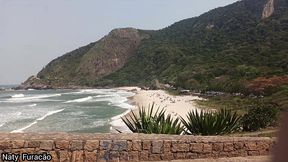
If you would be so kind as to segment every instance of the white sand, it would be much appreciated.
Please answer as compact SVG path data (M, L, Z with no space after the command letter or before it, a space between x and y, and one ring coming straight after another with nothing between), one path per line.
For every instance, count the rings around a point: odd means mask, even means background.
M148 109L149 104L151 105L154 103L156 107L165 108L167 114L171 114L173 116L177 117L182 116L180 117L186 118L186 116L189 111L200 110L200 109L195 102L195 100L203 100L203 99L197 96L186 95L176 96L171 95L166 92L162 90L139 90L141 91L137 91L135 96L133 97L133 101L134 101L136 105L141 106L147 107Z

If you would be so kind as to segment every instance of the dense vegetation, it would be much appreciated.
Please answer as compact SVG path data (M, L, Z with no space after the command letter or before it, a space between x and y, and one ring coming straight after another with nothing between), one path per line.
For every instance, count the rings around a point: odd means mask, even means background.
M246 131L256 131L269 126L273 126L277 121L278 117L279 109L277 109L275 105L264 103L266 104L260 103L256 103L258 104L255 104L249 109L247 114L244 115L243 120L243 130Z
M148 40L144 41L138 50L136 55L122 69L98 82L94 85L134 85L149 85L154 79L158 79L163 83L168 83L177 87L205 91L220 91L250 93L249 84L260 77L270 78L276 76L287 76L288 72L288 10L282 10L282 8L287 7L287 2L279 0L274 15L266 19L261 19L262 9L267 0L244 0L231 5L213 10L198 17L181 21L157 32Z
M252 132L267 128L268 127L277 125L277 122L279 113L279 109L272 104L254 103L254 105L250 107L249 111L244 114L231 110L226 109L214 110L213 111L209 110L193 111L188 112L186 119L180 116L176 117L173 117L169 114L167 115L164 109L160 109L159 107L154 111L155 106L153 102L152 106L147 109L143 106L137 110L133 111L132 110L126 115L121 118L126 125L133 133L156 134L174 134L179 135L183 134L188 135L200 135L204 136L215 135L223 135L242 132Z

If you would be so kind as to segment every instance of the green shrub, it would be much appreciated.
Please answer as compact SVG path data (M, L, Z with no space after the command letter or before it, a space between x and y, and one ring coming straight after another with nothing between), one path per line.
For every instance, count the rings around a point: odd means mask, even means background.
M165 115L165 111L166 110L162 109L160 111L159 106L155 113L153 110L155 106L153 102L152 106L147 109L144 107L139 108L138 113L134 114L136 113L132 110L128 115L121 118L123 121L127 126L133 133L138 133L153 134L151 133L158 134L181 134L183 131L183 125L182 127L179 118L173 119L169 113L169 115Z
M269 104L261 103L255 103L249 108L248 113L244 115L243 120L243 130L246 131L256 131L260 129L265 128L274 124L275 124L278 118L279 110L275 104L273 104L267 103Z
M238 130L241 124L241 122L242 116L239 116L236 112L232 113L232 111L224 109L219 110L221 111L214 112L201 110L201 112L195 111L190 111L187 116L187 122L185 119L181 118L181 120L185 127L185 134L192 135L221 135L230 133L234 132Z

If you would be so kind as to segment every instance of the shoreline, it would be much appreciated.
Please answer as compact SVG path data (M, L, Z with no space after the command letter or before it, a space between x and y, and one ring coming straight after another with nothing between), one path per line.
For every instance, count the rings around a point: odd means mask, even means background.
M121 117L126 116L128 115L131 110L133 111L137 111L139 107L145 107L147 110L149 105L151 106L154 103L157 109L158 107L163 108L166 110L166 114L171 114L172 117L182 117L185 119L189 111L197 111L201 110L194 101L199 100L204 100L204 99L197 96L187 95L174 96L170 94L163 90L142 90L141 88L137 87L117 87L119 88L114 88L116 89L125 90L126 91L135 93L135 95L127 98L129 103L134 107L117 116L120 119L123 125L120 125L116 127L116 128L117 129L124 133L131 132L123 122L122 122ZM111 125L112 129L116 129ZM111 118L112 119L115 117Z
M137 109L137 106L136 106L134 101L133 98L137 93L137 91L139 91L142 89L138 87L118 87L116 88L112 88L118 90L122 90L128 92L134 93L134 95L129 97L127 97L127 99L126 104L127 102L130 106L131 104L131 108L126 109L126 111L118 115L114 116L111 118L110 119L110 133L118 133L118 131L121 131L123 133L132 133L122 120L121 117L127 116L131 111L131 110L133 111Z

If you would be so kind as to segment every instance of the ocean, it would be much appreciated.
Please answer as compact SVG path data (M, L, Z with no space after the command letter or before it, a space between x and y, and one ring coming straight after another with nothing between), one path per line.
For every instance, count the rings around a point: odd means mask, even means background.
M115 89L82 89L80 90L12 90L0 91L0 132L9 132L13 133L26 132L68 132L91 133L106 133L110 132L112 128L111 126L117 126L121 125L121 119L120 118L121 114L126 113L133 107L129 102L128 97L134 96L134 93Z

